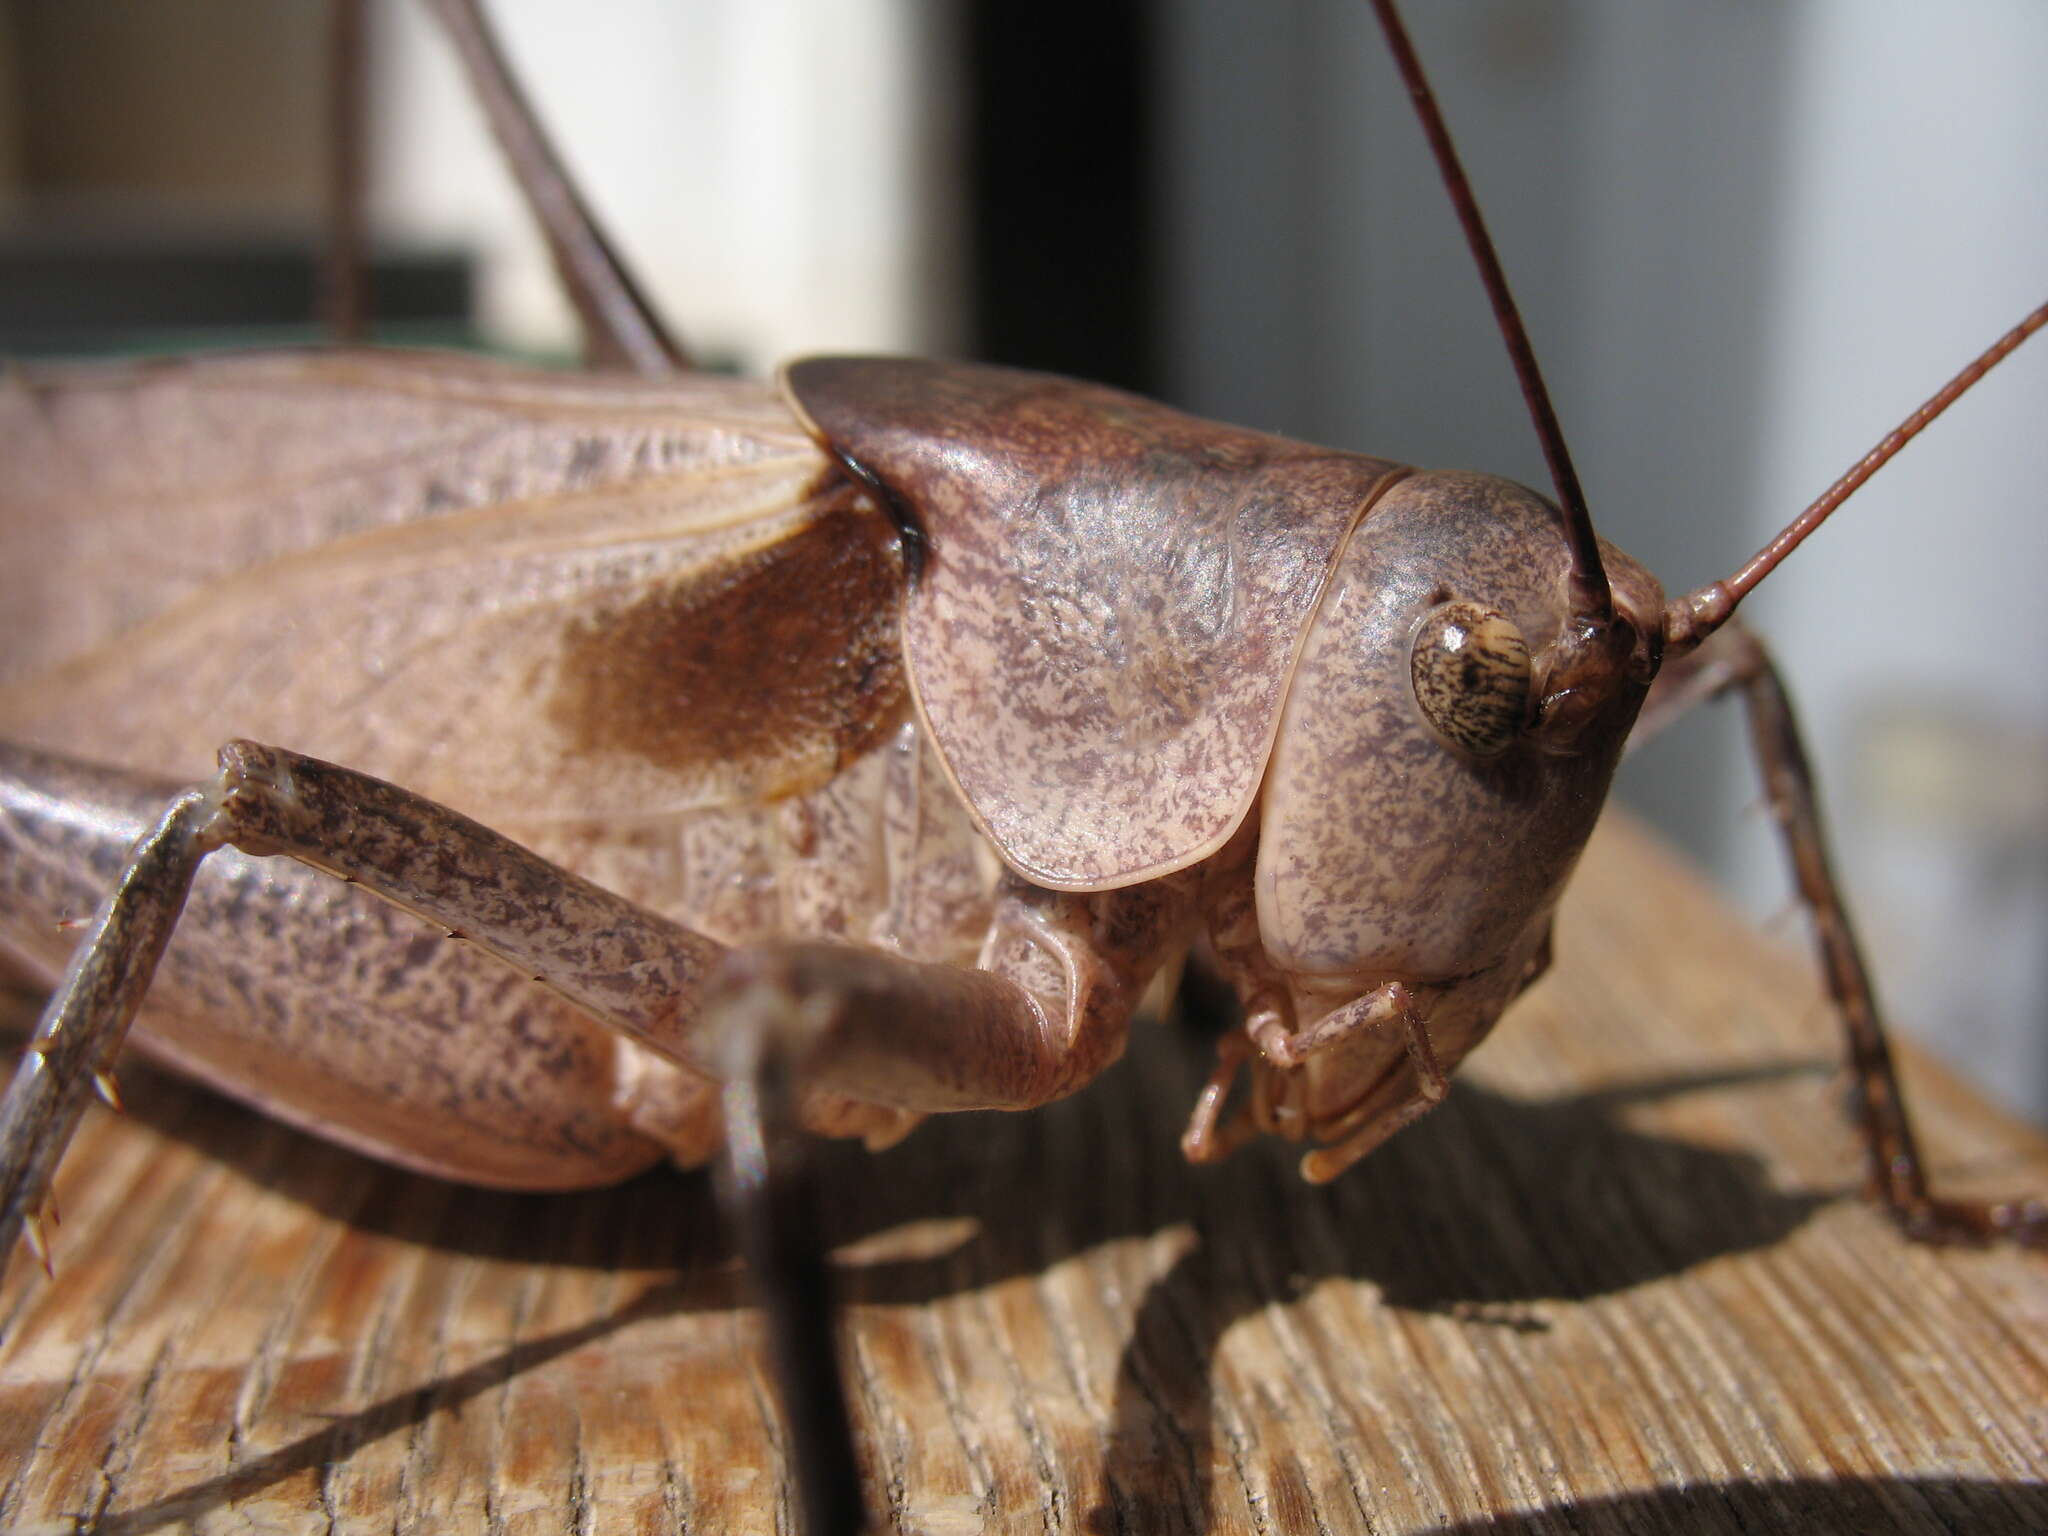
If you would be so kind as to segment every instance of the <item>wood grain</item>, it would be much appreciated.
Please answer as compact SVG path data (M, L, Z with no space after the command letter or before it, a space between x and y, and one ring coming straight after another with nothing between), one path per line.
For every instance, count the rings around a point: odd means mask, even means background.
M881 1156L835 1148L825 1166L865 1470L884 1528L910 1532L2048 1530L2048 1258L1914 1248L1853 1195L1856 1154L1836 1107L1833 1029L1806 965L1748 932L1636 828L1610 817L1562 917L1559 966L1465 1071L1448 1105L1328 1190L1304 1188L1278 1145L1191 1170L1174 1149L1207 1046L1159 1027L1088 1093L1034 1116L955 1116ZM16 1255L0 1289L0 1530L761 1532L790 1528L757 1326L701 1177L662 1173L598 1195L526 1197L468 1190L384 1170L137 1067L126 1070L127 1117L94 1111L62 1176L56 1284ZM1910 1087L1940 1176L1986 1193L2048 1191L2048 1145L1915 1059Z

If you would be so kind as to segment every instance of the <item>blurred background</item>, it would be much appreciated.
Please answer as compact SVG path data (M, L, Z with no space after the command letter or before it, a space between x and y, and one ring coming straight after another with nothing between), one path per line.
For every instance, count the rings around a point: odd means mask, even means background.
M755 373L798 351L863 348L981 356L1112 381L1233 421L1426 464L1481 469L1544 485L1542 462L1455 227L1362 2L1192 0L981 6L938 0L497 0L492 13L574 170L664 310L702 356ZM1433 0L1410 18L1527 316L1601 529L1679 589L1725 574L1951 372L2048 292L2048 14L2039 1ZM2048 343L2035 343L1911 449L1749 604L1801 701L1852 900L1896 1016L2006 1103L2048 1121ZM326 6L319 0L0 0L0 350L15 356L309 341L323 196ZM370 191L381 339L573 358L574 327L439 39L411 3L369 4ZM1724 705L1658 741L1625 769L1624 792L1788 943L1806 944L1733 709Z

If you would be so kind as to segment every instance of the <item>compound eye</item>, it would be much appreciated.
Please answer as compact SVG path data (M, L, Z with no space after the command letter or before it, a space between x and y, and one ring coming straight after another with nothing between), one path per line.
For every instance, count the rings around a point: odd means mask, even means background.
M1411 654L1411 673L1416 699L1428 724L1448 743L1480 759L1497 755L1514 742L1527 722L1531 689L1531 666L1528 648L1518 629L1505 615L1469 602L1451 601L1434 608L1419 624Z

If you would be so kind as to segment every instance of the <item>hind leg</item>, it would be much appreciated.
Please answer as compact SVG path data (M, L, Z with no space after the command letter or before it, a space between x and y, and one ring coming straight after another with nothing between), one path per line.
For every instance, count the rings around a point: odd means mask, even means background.
M1732 622L1659 678L1637 731L1645 738L1700 700L1736 692L1745 705L1770 807L1782 834L1800 896L1812 916L1820 965L1843 1028L1857 1122L1873 1190L1909 1234L1931 1242L2005 1237L2033 1246L2048 1245L2048 1208L2037 1200L1972 1203L1943 1200L1932 1193L1903 1098L1873 982L1836 880L1822 829L1818 795L1786 690L1760 639Z

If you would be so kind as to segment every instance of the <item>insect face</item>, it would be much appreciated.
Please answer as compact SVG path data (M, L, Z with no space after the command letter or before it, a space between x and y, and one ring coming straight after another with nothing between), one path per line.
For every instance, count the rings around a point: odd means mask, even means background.
M1422 474L1395 486L1357 530L1337 563L1310 631L1289 694L1262 799L1256 895L1262 949L1286 980L1297 1031L1393 981L1413 991L1445 1069L1476 1041L1524 982L1546 938L1551 912L1594 821L1651 675L1662 597L1656 581L1618 552L1610 552L1617 616L1634 643L1601 699L1557 729L1560 693L1545 688L1568 625L1568 557L1551 504L1514 484L1477 475ZM1399 1031L1366 1031L1346 1039L1342 1068L1324 1067L1334 1098L1355 1104L1361 1083L1400 1064Z

